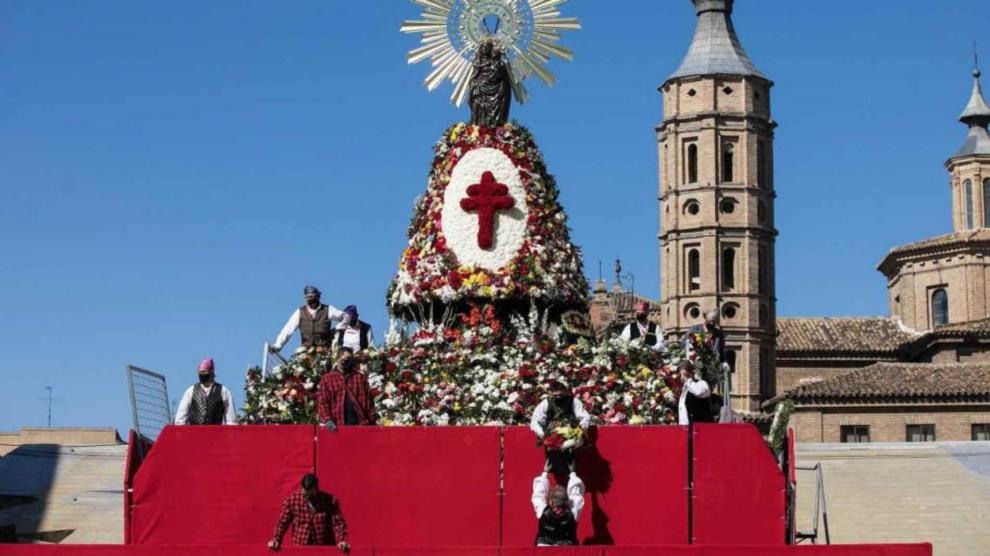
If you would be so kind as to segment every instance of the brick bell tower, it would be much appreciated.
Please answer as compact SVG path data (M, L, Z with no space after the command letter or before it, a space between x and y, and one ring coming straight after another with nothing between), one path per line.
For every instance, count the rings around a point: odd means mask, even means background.
M662 321L667 333L682 335L690 326L703 322L705 313L716 308L721 316L732 373L732 400L736 410L759 412L761 402L774 394L775 324L774 244L777 232L774 228L773 136L776 125L770 114L770 90L773 83L756 68L739 43L731 19L733 0L692 0L698 14L694 38L680 67L659 87L663 98L663 119L657 130L660 173L660 248Z

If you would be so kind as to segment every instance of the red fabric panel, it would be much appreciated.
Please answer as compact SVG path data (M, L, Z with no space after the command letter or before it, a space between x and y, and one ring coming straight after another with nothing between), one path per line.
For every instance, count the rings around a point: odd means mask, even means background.
M575 547L503 547L500 551L500 556L603 556L603 547L599 546L577 546Z
M703 424L694 424L693 459L693 524L694 544L743 545L783 545L785 538L785 479L771 452L756 428L749 424Z
M499 517L499 428L492 427L341 427L341 431L333 434L321 428L317 441L317 468L323 487L338 498L348 524L350 540L357 544L402 547L433 546L493 546L497 544Z
M301 476L312 471L315 451L313 426L166 426L134 478L132 529L131 541L136 544L173 544L177 543L222 544L264 543L270 540L283 498L298 487Z
M795 441L795 432L793 428L787 428L787 443L789 467L788 471L790 480L792 485L796 485L797 481L796 476L796 464Z
M633 426L609 426L589 430L589 445L578 453L577 472L586 485L585 507L579 519L578 538L582 544L607 545L617 544L638 545L686 544L688 508L687 480L688 460L686 427L674 426L639 427ZM533 478L543 470L544 450L536 446L534 433L523 427L506 427L504 435L504 480L502 544L516 546L533 544L535 538L537 522L530 500ZM557 478L565 485L567 477Z
M437 548L390 548L374 547L374 556L499 556L499 548L494 546L489 547L459 547Z

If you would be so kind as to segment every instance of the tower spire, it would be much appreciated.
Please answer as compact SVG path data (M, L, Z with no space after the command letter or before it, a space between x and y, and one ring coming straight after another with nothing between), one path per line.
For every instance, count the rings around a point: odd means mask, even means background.
M729 75L752 76L767 79L755 66L743 49L734 29L731 17L734 0L692 0L697 12L697 21L694 35L687 53L679 67L667 80L698 75L715 75L720 74Z
M970 127L966 142L962 148L954 154L952 158L977 154L990 155L990 136L987 131L987 127L990 122L990 107L984 97L980 83L981 72L978 65L978 60L974 45L974 54L973 85L969 101L958 120Z

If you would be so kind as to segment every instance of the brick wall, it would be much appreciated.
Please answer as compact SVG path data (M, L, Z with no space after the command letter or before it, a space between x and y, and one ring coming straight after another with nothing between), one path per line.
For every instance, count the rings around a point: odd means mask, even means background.
M874 408L841 406L825 407L797 407L790 421L798 442L840 442L840 426L845 425L868 425L871 442L902 442L906 440L906 425L911 424L934 424L937 441L971 441L971 425L975 423L990 423L990 404L936 407L938 406L886 406Z

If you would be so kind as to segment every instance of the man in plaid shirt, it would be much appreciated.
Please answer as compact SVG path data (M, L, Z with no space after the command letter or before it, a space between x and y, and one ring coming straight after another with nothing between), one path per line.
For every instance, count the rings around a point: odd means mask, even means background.
M348 552L350 547L347 541L346 523L340 511L339 504L333 496L319 490L317 477L312 474L305 474L301 482L301 490L291 494L283 501L281 513L276 526L273 539L267 544L269 548L276 551L280 549L283 538L291 523L292 529L292 543L296 545L336 545L343 552Z
M318 422L325 424L331 429L335 429L337 425L374 425L377 418L370 387L366 376L357 370L356 361L350 348L343 347L338 350L337 361L332 370L322 376L317 397Z

